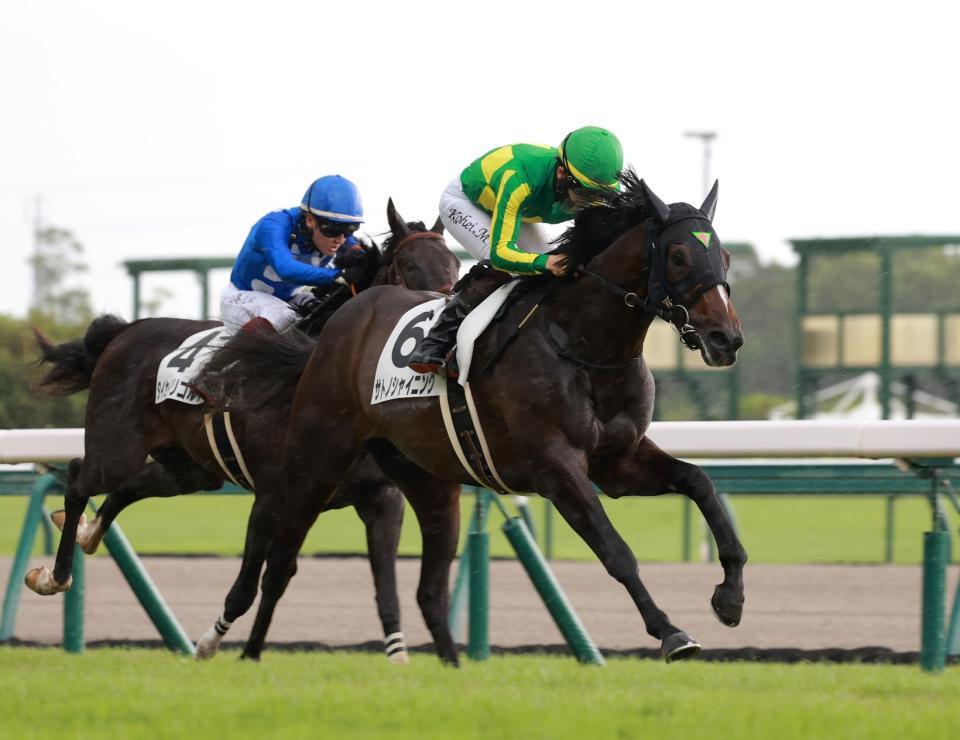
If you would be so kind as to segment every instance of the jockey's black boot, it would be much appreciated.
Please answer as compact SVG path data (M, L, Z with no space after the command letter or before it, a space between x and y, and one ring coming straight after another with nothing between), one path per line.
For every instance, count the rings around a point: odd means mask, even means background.
M498 271L491 267L489 261L483 260L475 265L454 287L454 296L442 312L436 323L408 361L408 367L416 372L423 373L439 373L446 364L449 377L458 377L453 365L448 359L456 342L457 331L465 316L476 307L497 288L512 279L508 273Z
M455 344L458 328L472 307L465 304L462 298L462 292L453 296L451 300L445 307L436 322L422 341L408 362L408 367L418 373L439 373Z

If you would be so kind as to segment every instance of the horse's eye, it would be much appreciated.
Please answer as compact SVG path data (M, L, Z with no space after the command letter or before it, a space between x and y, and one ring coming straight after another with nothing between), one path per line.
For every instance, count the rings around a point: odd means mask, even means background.
M671 261L674 266L681 267L686 264L685 256L682 252L676 251L671 256Z

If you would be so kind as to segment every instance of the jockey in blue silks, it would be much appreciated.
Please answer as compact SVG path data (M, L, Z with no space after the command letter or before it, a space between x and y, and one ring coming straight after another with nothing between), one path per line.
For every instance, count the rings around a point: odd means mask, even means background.
M281 331L292 325L302 313L309 313L309 304L317 299L303 286L327 286L337 281L343 281L336 259L359 246L353 235L364 219L360 192L353 183L337 174L315 180L305 194L299 208L273 211L262 218L253 226L240 252L221 300L221 316L228 332L233 333L242 328L259 327Z

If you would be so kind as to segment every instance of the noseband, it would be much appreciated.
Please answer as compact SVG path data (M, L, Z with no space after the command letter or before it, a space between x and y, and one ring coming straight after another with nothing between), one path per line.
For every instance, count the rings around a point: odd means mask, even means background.
M404 288L408 288L402 272L398 266L397 256L401 249L411 242L420 239L429 239L438 240L445 244L445 240L441 233L429 231L422 232L412 232L400 240L397 244L393 246L391 253L391 263L386 275L388 283L393 284L398 284Z

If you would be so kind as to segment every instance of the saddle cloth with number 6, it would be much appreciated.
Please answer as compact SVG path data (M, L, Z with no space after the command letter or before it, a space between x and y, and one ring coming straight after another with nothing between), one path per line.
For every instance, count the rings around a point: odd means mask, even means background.
M407 362L436 321L446 304L447 298L438 298L417 305L404 313L391 333L379 357L372 393L371 405L400 398L418 398L439 396L443 394L443 385L436 374L419 374L407 367ZM460 383L465 384L468 378L474 344L477 339L487 327L518 281L512 281L496 290L468 315L459 328L457 336L457 362L460 369Z
M187 337L178 348L164 357L160 363L157 373L155 400L157 404L169 399L192 405L204 404L204 399L192 390L189 386L216 350L220 349L229 337L222 326L206 329Z

